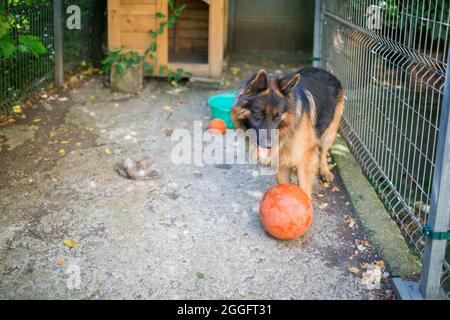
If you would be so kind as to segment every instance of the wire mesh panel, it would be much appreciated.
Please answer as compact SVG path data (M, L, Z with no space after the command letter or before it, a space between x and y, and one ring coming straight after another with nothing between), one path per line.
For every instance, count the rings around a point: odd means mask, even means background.
M343 117L341 132L376 190L395 219L399 224L403 233L418 253L422 254L425 241L422 231L430 209L431 186L434 169L441 107L446 73L450 31L449 5L447 0L420 0L386 1L346 0L338 1L324 0L323 5L323 67L331 71L341 79L346 89L346 110ZM450 278L449 269L450 253L449 248L442 281L445 290L450 293Z
M63 29L63 37L64 59L65 69L69 70L80 64L88 63L91 61L93 44L91 40L93 19L93 14L95 3L95 1L87 0L63 0L63 20L66 24ZM69 28L66 21L71 21L70 18L75 11L71 11L71 6L76 5L80 10L80 28Z
M31 35L39 37L47 50L46 53L36 57L29 53L23 53L19 52L12 57L0 60L0 106L4 107L8 106L24 94L34 89L41 87L53 79L54 61L53 38L53 10L51 1L44 2L31 6L12 6L8 8L8 12L15 26L12 36L16 39L21 35Z
M13 2L7 9L8 17L12 18L14 27L12 36L17 44L20 35L30 35L37 36L46 48L47 52L36 57L29 53L16 53L10 58L0 60L0 107L5 109L30 92L34 90L43 88L54 80L55 53L54 48L54 16L52 0L42 0L30 5L17 5ZM93 20L93 14L95 2L87 0L62 0L62 18L64 67L66 71L71 71L82 65L91 62L92 50L93 45L102 45L100 44L93 44L91 40ZM79 28L69 28L67 21L76 21L77 17L71 20L74 14L78 15L81 22ZM72 6L75 10L67 10Z

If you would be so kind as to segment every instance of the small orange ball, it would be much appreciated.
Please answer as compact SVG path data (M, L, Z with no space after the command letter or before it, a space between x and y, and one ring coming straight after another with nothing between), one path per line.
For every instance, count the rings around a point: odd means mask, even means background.
M227 129L225 121L221 119L214 119L210 122L209 127L209 131L214 134L218 134L225 135Z
M282 240L293 240L302 236L310 229L313 218L313 207L311 201L306 193L302 189L295 185L291 184L280 184L270 189L264 196L260 204L260 215L261 221L266 231L275 238Z

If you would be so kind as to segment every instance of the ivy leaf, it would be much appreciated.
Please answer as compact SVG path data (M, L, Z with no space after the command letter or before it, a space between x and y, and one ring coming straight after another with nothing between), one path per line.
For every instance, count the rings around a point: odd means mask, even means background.
M126 63L124 62L119 62L121 63L117 63L116 67L116 71L117 71L119 75L123 76L125 74L126 68Z
M150 51L152 52L156 52L157 48L157 46L156 42L153 42L150 47Z
M147 62L144 62L144 67L145 73L146 71L149 75L153 75L154 71L154 67Z
M166 69L164 65L162 65L161 67L160 65L159 72L160 76L164 76L164 75L166 71Z
M171 16L168 22L168 26L171 27L175 25L177 20L177 17L176 16L172 16L172 18Z
M7 34L9 30L10 27L6 17L5 16L0 14L0 38L1 38Z
M156 15L156 17L164 19L165 17L166 19L166 15L160 12L157 12Z
M38 37L34 36L25 35L21 35L20 37L19 35L19 51L21 52L30 53L34 55L36 57L47 52L47 50L42 43Z
M10 36L11 35L4 35L4 36L0 38L0 58L8 58L12 56L16 50L16 48L14 44L14 42Z
M175 16L177 16L181 15L182 12L186 9L187 5L185 4L183 4L183 5L176 9L174 11Z

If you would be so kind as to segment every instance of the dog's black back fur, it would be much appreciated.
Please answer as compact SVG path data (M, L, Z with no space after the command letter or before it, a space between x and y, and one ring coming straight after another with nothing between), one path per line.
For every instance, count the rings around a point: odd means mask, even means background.
M297 73L301 75L300 83L295 87L294 91L298 98L303 101L305 96L305 90L309 91L312 95L315 101L316 107L316 120L317 118L316 130L319 137L321 137L332 121L335 113L335 110L339 97L342 93L343 88L339 80L332 74L322 69L311 67L301 69ZM309 109L309 105L304 103L304 106ZM310 110L306 110L305 111L310 112Z

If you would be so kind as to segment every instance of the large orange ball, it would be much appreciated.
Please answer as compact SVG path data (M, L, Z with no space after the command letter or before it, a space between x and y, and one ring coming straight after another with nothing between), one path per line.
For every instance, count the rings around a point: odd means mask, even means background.
M225 121L221 119L212 119L209 125L209 131L214 134L225 135L227 129Z
M291 184L280 184L270 189L264 196L260 204L260 216L262 224L268 233L274 237L281 240L293 240L304 235L308 231L311 226L313 218L313 207L311 201L306 193L302 189L295 185Z

